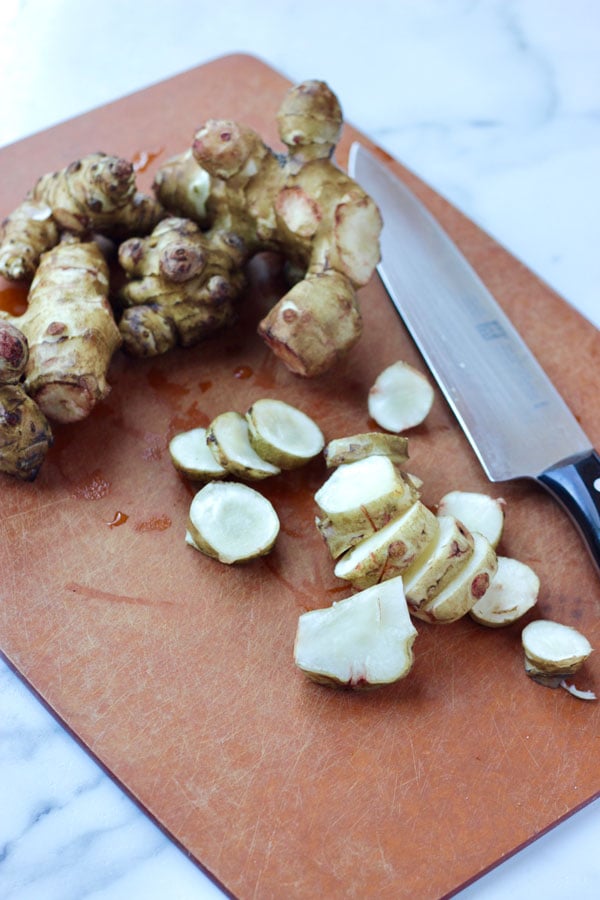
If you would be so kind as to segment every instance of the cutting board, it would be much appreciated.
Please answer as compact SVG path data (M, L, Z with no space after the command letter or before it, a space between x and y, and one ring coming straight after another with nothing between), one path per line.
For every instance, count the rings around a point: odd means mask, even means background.
M339 692L311 683L294 667L292 652L298 614L348 595L314 526L313 494L327 476L322 460L259 485L281 516L281 535L271 556L231 568L196 553L183 541L193 489L171 466L166 446L171 436L231 408L242 412L259 396L281 397L315 417L328 439L373 428L366 407L367 392L381 368L401 358L426 371L376 277L360 293L365 335L336 370L312 382L297 378L278 363L255 334L255 325L283 288L268 258L255 267L238 325L196 348L146 361L117 356L109 374L113 392L86 422L56 428L56 442L36 482L24 485L2 476L0 645L4 656L67 727L135 799L223 887L238 898L437 898L451 893L595 797L600 786L598 761L599 705L536 684L524 675L519 625L492 631L465 619L448 627L416 623L415 664L407 679L374 693ZM38 175L97 149L151 162L140 170L139 185L148 189L159 163L188 146L196 128L209 117L236 118L257 129L272 146L279 148L274 117L289 82L259 59L241 55L222 58L1 150L0 215L10 212ZM411 432L409 470L423 479L423 500L432 507L450 489L481 490L506 500L506 531L500 551L534 566L541 579L540 605L526 618L549 617L578 627L600 648L600 582L573 527L561 509L534 485L489 483L440 395L426 423ZM600 333L494 241L397 163L374 148L438 216L515 322L596 445L600 445ZM578 679L579 687L600 690L598 656L592 656ZM356 130L347 125L336 157L343 167ZM2 285L5 304L15 296Z

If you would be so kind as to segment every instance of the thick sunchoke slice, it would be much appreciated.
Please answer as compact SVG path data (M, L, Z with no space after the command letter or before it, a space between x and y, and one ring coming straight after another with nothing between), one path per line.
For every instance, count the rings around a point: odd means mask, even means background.
M174 436L169 443L169 453L174 466L181 473L192 480L207 481L222 478L226 475L226 470L216 459L207 442L207 430L201 426L181 433Z
M388 457L372 456L364 459L337 467L316 493L314 498L320 512L316 524L334 558L390 522L415 502L419 496L417 488L409 476L397 469Z
M324 453L325 461L328 468L332 468L360 460L370 456L386 456L397 465L401 465L408 460L408 439L402 436L377 432L370 432L357 434L332 440L326 445Z
M320 429L310 417L300 410L280 400L265 398L255 401L246 414L251 445L261 458L282 469L292 469L303 465L320 453L324 445L324 437Z
M461 522L450 516L438 516L439 529L433 545L427 547L423 553L403 575L406 597L413 612L424 605L443 589L461 570L473 552L474 544L474 537Z
M452 580L427 603L416 609L410 608L414 615L427 621L439 623L452 623L463 617L486 592L497 569L497 557L488 540L476 531L473 535L474 546L472 554Z
M234 411L230 411L221 414L214 419L208 427L207 442L216 459L226 470L228 474L244 479L255 480L260 480L280 473L280 468L271 464L258 455L250 444L248 423L245 417Z
M571 675L578 671L591 653L593 649L587 638L573 627L549 620L537 620L530 623L523 629L521 637L525 656L525 665L527 673L532 677L541 676L562 676Z
M302 614L299 618L294 648L294 662L311 680L333 687L347 687L355 689L367 689L395 682L408 675L413 662L413 645L417 632L411 620L404 596L401 578L394 578L337 602L328 608L315 610Z
M368 410L371 417L383 428L389 431L398 433L417 426L423 422L431 410L434 398L434 390L427 378L419 371L406 362L398 361L382 371L371 388L368 397Z
M420 501L416 501L406 512L351 549L338 560L334 570L336 576L349 581L357 588L366 588L402 574L433 540L437 533L439 526L436 516Z
M461 521L471 532L476 531L484 535L495 549L497 547L502 535L504 524L504 505L502 501L481 493L456 490L448 493L441 499L438 508L438 515L451 515Z
M241 563L266 554L272 549L279 533L280 525L277 514L271 503L257 491L244 484L234 482L216 481L206 485L195 495L190 507L186 540L192 546L207 555L227 564Z
M540 585L539 577L529 566L515 559L504 557L498 557L498 568L487 591L468 612L477 623L490 627L501 627L511 624L520 618L537 603Z

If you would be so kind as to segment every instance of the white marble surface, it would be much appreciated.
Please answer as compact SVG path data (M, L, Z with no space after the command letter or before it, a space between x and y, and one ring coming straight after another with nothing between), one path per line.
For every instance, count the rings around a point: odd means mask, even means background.
M600 327L600 225L600 4L594 0L319 0L265 2L186 0L101 0L4 0L0 9L0 146L219 55L240 51L256 54L294 80L325 78L339 95L347 118L439 190L523 260L593 322ZM36 701L13 673L0 663L0 897L4 900L165 900L194 900L222 895L145 817ZM547 900L571 897L593 900L600 892L600 801L594 802L460 893L463 899L542 896Z

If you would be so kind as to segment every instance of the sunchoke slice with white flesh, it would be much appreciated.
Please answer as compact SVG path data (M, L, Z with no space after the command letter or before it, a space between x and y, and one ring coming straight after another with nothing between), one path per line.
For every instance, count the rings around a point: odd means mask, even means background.
M471 532L476 531L482 534L487 538L495 549L498 545L504 528L504 505L502 501L481 493L456 490L448 493L442 498L438 506L438 515L451 515L461 521Z
M222 478L227 474L225 469L217 460L207 444L207 430L201 426L178 434L171 439L169 445L169 451L172 462L176 469L191 480L208 481Z
M460 521L451 516L437 516L439 529L432 545L426 548L419 558L407 570L403 575L406 597L413 612L425 604L443 589L463 568L472 554L474 547L474 537Z
M503 627L511 624L519 619L537 603L540 586L540 581L536 573L529 566L515 559L499 556L497 570L488 589L480 600L476 602L469 612L470 616L478 623L490 627Z
M332 468L360 460L370 456L385 456L397 465L401 465L409 459L407 437L377 432L368 432L335 439L329 442L325 448L324 455L327 467Z
M425 605L411 611L414 615L427 621L438 623L449 623L454 622L466 615L472 607L487 591L497 568L497 558L494 550L488 540L481 534L473 532L474 545L472 554L457 575Z
M417 500L406 512L344 554L338 561L333 572L336 576L349 581L357 588L366 588L402 574L433 540L439 528L437 517L422 503Z
M402 587L400 576L334 603L331 607L309 611L299 617L294 649L294 662L311 680L333 687L349 687L355 689L368 689L395 682L408 675L413 663L413 645L417 632L410 618Z
M205 485L195 496L191 504L189 514L187 542L205 554L227 564L241 563L265 555L271 551L279 534L280 524L276 511L268 499L249 486L236 482L215 481Z
M248 424L245 417L235 411L230 411L218 415L210 424L207 431L207 442L217 461L227 470L228 474L244 479L253 480L260 480L280 473L280 468L271 464L258 455L250 443Z
M322 451L325 441L321 430L311 418L300 410L280 400L267 398L263 398L254 402L246 414L251 445L261 458L282 469L291 469L304 465Z
M387 457L371 456L353 463L338 466L315 494L315 500L320 514L317 518L317 526L334 558L391 521L408 508L418 499L419 492L409 475L404 475Z
M389 431L399 433L419 425L425 420L431 409L434 398L434 390L427 378L419 371L407 363L399 360L381 372L368 393L368 410L371 417L379 425Z
M526 671L531 677L542 676L562 676L571 675L578 671L589 656L593 649L587 638L573 627L549 620L537 620L528 624L523 630L521 638L525 656Z

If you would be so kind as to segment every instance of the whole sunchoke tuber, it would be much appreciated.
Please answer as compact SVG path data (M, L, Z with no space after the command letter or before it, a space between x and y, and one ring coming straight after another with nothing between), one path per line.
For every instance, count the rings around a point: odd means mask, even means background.
M191 152L198 168L193 169L189 150L170 161L160 169L153 185L159 201L174 215L189 214L204 226L210 222L206 236L209 247L220 233L236 234L245 247L240 265L261 250L278 251L303 276L257 327L264 340L294 373L311 377L327 371L360 337L361 321L355 291L368 282L379 259L380 214L373 200L331 160L342 126L342 113L336 97L323 81L307 81L289 90L278 112L279 133L289 152L280 156L264 144L257 132L228 120L209 120L194 136ZM205 184L199 172L209 173L209 188ZM198 208L199 184L203 184L202 201Z
M126 240L119 248L119 262L130 278L119 297L126 307L119 324L125 349L137 356L151 356L165 352L176 345L189 346L218 329L233 322L236 317L236 301L245 282L240 265L240 240L234 235L229 241L226 234L219 235L223 240L209 242L194 223L187 219L170 217L162 221L149 237Z
M27 481L35 479L52 440L50 425L39 407L26 393L20 381L24 373L28 358L28 347L25 335L11 323L0 320L0 471Z
M80 242L75 238L67 238L43 255L30 289L27 310L18 320L18 326L28 339L29 358L25 371L24 387L49 419L63 423L76 421L87 416L97 401L103 399L109 391L106 375L110 361L121 340L108 300L108 266L95 242Z

